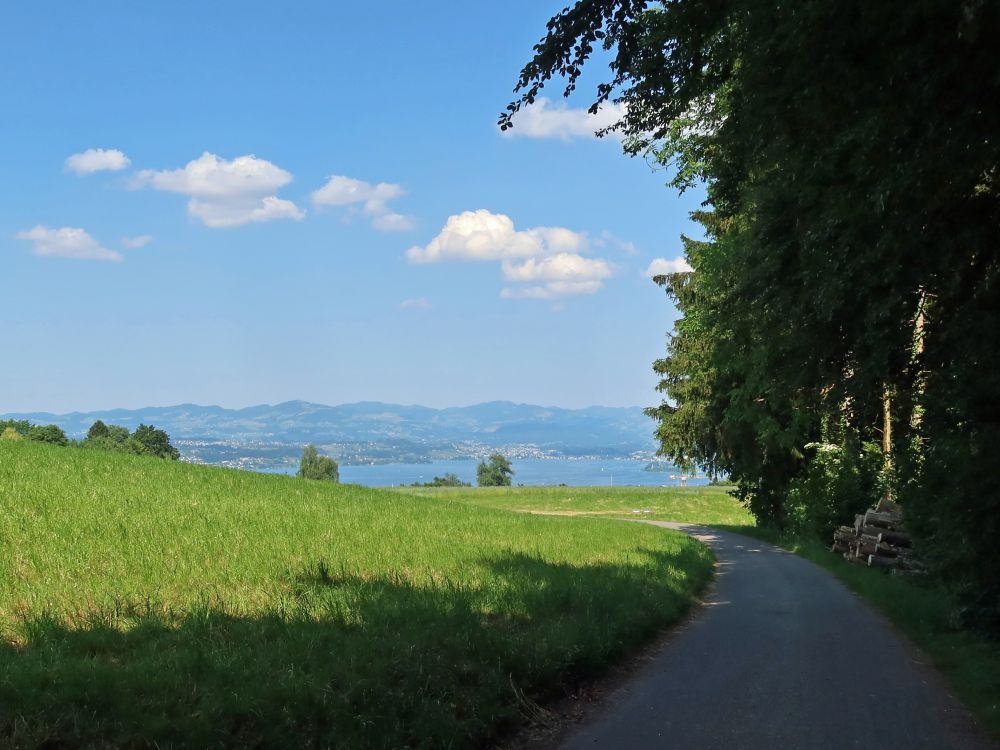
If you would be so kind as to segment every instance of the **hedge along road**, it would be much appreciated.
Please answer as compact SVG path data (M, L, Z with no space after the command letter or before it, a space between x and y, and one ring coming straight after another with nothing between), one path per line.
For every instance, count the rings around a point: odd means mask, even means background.
M650 522L687 532L710 546L718 558L717 581L703 608L677 633L667 646L609 699L596 716L575 728L563 743L563 748L658 748L712 750L842 750L847 747L886 750L987 750L993 747L946 688L942 679L890 625L823 569L787 551L741 535L682 524Z

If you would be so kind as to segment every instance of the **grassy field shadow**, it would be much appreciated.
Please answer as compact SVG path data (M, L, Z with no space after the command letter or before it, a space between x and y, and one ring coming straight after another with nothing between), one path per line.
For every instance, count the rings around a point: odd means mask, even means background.
M367 575L336 569L322 559L289 574L285 584L291 595L269 611L247 614L230 610L223 601L209 601L183 612L163 612L148 603L118 602L113 608L92 612L84 624L70 627L58 618L42 615L23 621L18 645L0 645L0 744L7 746L203 747L208 746L470 746L482 744L521 716L525 700L543 700L579 679L592 676L685 610L692 592L708 582L710 564L701 548L685 545L676 555L637 548L632 563L571 565L513 552L482 558L462 581L397 574Z

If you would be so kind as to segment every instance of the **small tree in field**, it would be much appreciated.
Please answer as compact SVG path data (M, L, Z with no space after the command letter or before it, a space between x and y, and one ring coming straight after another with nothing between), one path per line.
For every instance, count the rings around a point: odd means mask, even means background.
M0 440L9 441L19 441L24 439L22 435L14 428L9 426L4 428L0 434Z
M302 478L339 482L339 468L336 462L330 457L318 455L315 445L309 444L304 447L299 470L297 475Z
M514 473L510 461L498 452L489 456L488 460L481 462L477 468L477 479L479 486L511 486L511 478Z
M102 420L99 419L92 424L87 433L86 439L93 440L104 438L107 438L111 435L108 427Z
M142 447L134 451L141 454L147 454L178 461L180 456L179 452L170 442L169 436L164 430L158 429L151 425L139 424L131 438Z

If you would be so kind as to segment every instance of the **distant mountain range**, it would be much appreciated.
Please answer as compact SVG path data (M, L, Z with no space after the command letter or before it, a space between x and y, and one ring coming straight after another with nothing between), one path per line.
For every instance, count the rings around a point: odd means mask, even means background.
M166 430L176 442L233 441L244 444L286 444L371 445L376 453L384 454L387 447L397 445L410 455L414 452L442 455L441 449L468 444L490 447L533 446L541 451L567 455L625 456L655 450L652 422L639 407L591 407L580 409L565 409L500 401L440 409L373 402L363 402L333 406L291 400L281 404L232 409L191 404L64 414L39 413L3 415L43 424L56 423L72 437L83 437L94 420L133 428L143 422Z

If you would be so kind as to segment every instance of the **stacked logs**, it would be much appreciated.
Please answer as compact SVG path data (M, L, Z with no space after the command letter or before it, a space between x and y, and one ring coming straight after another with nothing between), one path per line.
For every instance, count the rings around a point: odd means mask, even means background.
M911 536L906 530L901 506L884 498L876 507L856 516L854 526L840 526L834 533L832 551L842 553L847 561L874 567L889 569L892 573L905 575L923 572L923 566L913 557Z

